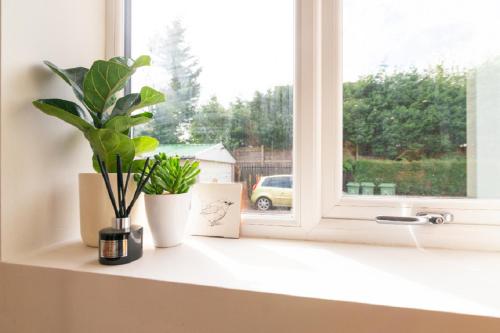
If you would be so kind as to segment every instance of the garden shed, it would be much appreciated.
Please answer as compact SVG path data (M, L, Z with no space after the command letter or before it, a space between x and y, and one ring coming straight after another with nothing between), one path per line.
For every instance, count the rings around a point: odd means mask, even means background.
M224 146L221 142L217 144L164 144L159 146L155 152L156 153L162 152L170 156L178 156L184 160L188 159L200 161L200 166L201 172L198 179L199 182L211 182L215 180L219 182L232 182L234 179L234 168L236 161L229 151Z

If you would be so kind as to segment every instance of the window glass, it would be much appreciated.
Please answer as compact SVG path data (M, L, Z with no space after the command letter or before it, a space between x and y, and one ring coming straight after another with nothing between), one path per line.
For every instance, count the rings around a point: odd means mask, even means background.
M244 193L242 205L247 212L272 214L281 211L288 212L292 202L291 198L268 198L271 205L266 205L263 200L257 204L262 195L256 186L261 177L278 174L292 174L294 45L294 0L255 0L251 1L231 0L132 0L131 37L131 54L133 58L145 53L152 56L153 66L140 71L132 80L132 92L145 84L166 92L167 101L161 105L153 107L154 121L138 129L139 134L150 135L159 139L160 145L158 150L173 155L201 160L200 181L243 182Z
M492 198L500 197L500 179L497 175L500 165L500 46L497 41L500 30L500 0L459 1L453 0L344 0L343 17L343 149L344 153L343 174L343 190L351 195L381 195Z
M280 178L280 187L286 188L290 188L292 187L291 178L289 177L284 177Z
M291 177L287 177L286 183L286 187L288 188L292 188L293 186L293 182Z
M266 179L264 186L269 187L282 187L282 182L280 178L273 177L271 178Z
M262 186L268 187L272 186L272 185L274 181L274 179L272 178L267 178L262 182Z

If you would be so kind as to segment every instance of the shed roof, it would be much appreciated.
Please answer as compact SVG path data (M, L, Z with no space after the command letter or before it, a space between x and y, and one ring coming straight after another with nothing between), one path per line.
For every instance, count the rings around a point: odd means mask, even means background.
M214 146L214 144L164 144L157 147L157 152L162 152L168 155L177 155L184 158L194 158L197 154Z
M224 146L221 142L217 144L165 144L161 145L156 149L155 153L159 153L162 152L170 156L174 156L176 155L184 159L194 159L208 161L227 163L234 164L236 161L229 151Z

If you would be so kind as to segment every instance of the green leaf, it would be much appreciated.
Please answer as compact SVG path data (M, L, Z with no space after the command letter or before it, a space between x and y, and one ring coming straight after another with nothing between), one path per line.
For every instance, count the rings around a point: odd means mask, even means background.
M148 86L143 86L139 94L130 94L123 97L118 100L110 116L126 114L130 114L136 110L149 106L155 105L161 103L165 101L165 95L162 93Z
M44 64L49 67L52 71L63 79L67 83L72 87L75 94L78 99L83 102L84 98L83 88L83 84L85 76L89 70L83 67L79 67L66 69L62 69L58 67L54 64L48 61L44 61Z
M59 99L39 99L41 100L34 101L33 105L43 112L47 114L58 118L76 127L82 131L85 132L94 128L86 117L86 113L80 106L73 102Z
M146 66L150 66L151 62L151 60L150 56L144 55L142 55L138 57L133 64L132 67L136 68Z
M146 86L145 86L141 88L140 95L140 102L136 105L130 110L127 110L129 114L134 111L145 107L155 105L166 101L165 96L163 93L156 90L150 87Z
M128 114L129 113L127 112L140 103L141 99L140 94L136 93L132 93L118 99L111 113L111 117Z
M141 112L143 113L136 114L130 117L135 118L142 117L146 117L150 119L154 118L153 117L153 113L149 112Z
M83 87L84 85L84 100L87 106L93 111L98 113L102 113L114 103L115 94L120 90L123 89L127 81L131 76L135 70L116 62L99 60L94 63L85 77Z
M132 138L135 148L135 154L138 155L148 152L154 151L158 146L159 144L158 140L154 138L146 136L140 136L142 137L137 137L133 139Z
M129 164L134 160L135 152L134 142L127 136L113 130L107 129L92 129L86 133L86 136L89 141L95 155L98 155L106 165L109 172L116 172L116 155L120 155L124 169L128 168ZM95 168L95 161L94 166Z
M108 60L111 62L114 62L125 66L130 67L132 66L134 61L131 58L127 57L117 56L119 57L114 57Z
M128 131L131 127L149 122L152 117L152 113L143 113L143 114L132 116L132 117L125 115L116 116L107 121L104 125L104 128L112 129L118 132L123 132Z
M145 55L140 55L135 61L131 58L125 57L114 57L109 60L109 61L118 63L134 69L145 66L150 66L151 62L151 58L149 56Z

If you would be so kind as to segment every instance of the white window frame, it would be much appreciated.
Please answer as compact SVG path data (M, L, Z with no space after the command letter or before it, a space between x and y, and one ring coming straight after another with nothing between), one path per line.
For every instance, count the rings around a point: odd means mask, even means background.
M313 40L313 2L306 0L295 0L295 23L294 86L294 124L293 155L293 175L294 179L293 194L294 207L291 214L275 215L268 214L246 213L242 214L244 235L247 229L258 229L262 226L267 227L288 227L300 228L301 214L301 186L300 163L302 154L301 135L303 126L299 126L302 118L303 110L310 110L305 114L311 114L313 107L312 89L313 67L313 54L312 50ZM130 9L130 0L109 0L107 4L107 30L106 49L115 53L106 53L107 57L123 55L127 46L125 32L125 16ZM311 44L306 47L301 47L306 43Z
M318 46L320 55L318 77L321 84L318 92L320 104L317 111L319 116L321 157L322 168L319 185L321 189L321 221L312 233L315 238L371 243L379 243L395 245L411 245L450 248L459 248L493 250L500 250L496 236L500 234L500 200L464 199L422 197L370 197L345 195L342 190L343 137L342 132L343 113L342 44L342 0L321 0L321 9L319 13L322 38ZM450 225L398 226L386 226L374 224L374 218L379 215L410 216L422 211L442 211L451 212L454 216L454 221Z
M328 218L347 218L372 219L377 215L389 215L414 214L418 211L451 211L455 217L454 223L468 225L500 225L500 200L464 199L422 197L378 197L352 196L344 194L341 187L342 181L342 145L343 141L342 132L342 116L343 110L342 99L342 13L341 0L326 0L322 2L328 9L322 13L324 15L333 12L334 21L324 17L323 33L329 35L323 43L322 50L324 59L335 59L332 64L323 62L321 95L322 101L322 145L322 157L324 168L322 174L323 183L322 196L322 216Z
M294 197L294 211L290 216L269 216L243 213L242 236L334 241L411 246L491 250L500 250L500 200L455 199L398 197L366 197L345 195L342 191L342 103L342 0L295 0L296 16L294 104L294 149L293 153ZM451 211L455 216L455 221L449 225L429 226L394 226L378 225L373 221L376 215L413 215L418 211ZM107 50L113 47L116 52L122 52L123 48L116 47L116 39L124 40L123 20L115 12L123 13L123 0L107 0L108 20L114 21L106 26L113 27L113 33L107 32ZM108 5L113 1L120 5ZM116 26L122 24L122 29Z

